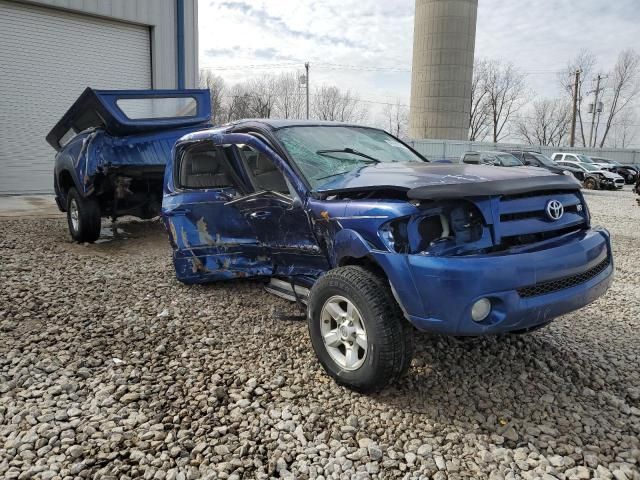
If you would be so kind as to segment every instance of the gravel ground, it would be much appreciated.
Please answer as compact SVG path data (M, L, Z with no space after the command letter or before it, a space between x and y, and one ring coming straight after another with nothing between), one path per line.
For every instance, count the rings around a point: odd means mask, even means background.
M274 310L294 313L290 304L264 292L259 282L246 281L205 286L184 286L174 279L166 237L157 222L123 223L132 238L118 238L87 246L70 243L63 219L0 219L0 478L152 478L163 479L224 478L479 478L640 479L640 285L637 258L640 235L640 209L630 191L587 193L594 221L613 231L617 277L607 297L532 334L465 341L419 334L416 356L409 374L397 385L376 396L361 396L337 386L325 375L314 357L304 322L277 319Z

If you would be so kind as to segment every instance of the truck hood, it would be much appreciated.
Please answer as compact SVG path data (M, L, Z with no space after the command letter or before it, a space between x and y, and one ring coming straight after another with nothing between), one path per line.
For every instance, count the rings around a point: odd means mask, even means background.
M508 168L483 165L461 164L444 164L409 162L402 163L382 163L363 167L340 177L336 177L319 186L315 191L326 195L359 191L384 190L400 190L408 192L408 197L414 199L456 198L463 196L498 195L517 194L532 191L567 190L580 190L580 183L572 176L555 174L544 169L532 167L516 167Z

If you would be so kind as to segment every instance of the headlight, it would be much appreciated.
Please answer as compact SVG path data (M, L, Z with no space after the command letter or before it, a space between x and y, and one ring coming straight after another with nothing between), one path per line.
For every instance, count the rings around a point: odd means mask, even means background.
M568 171L569 170L565 170L561 173L565 174L563 175L572 176L572 172Z
M405 218L394 220L381 226L379 230L379 237L388 249L400 253L409 253L409 244L407 234L407 219Z
M485 224L483 215L476 205L466 200L454 200L439 202L427 202L423 205L417 204L419 211L413 215L392 220L379 227L378 237L389 251L405 254L436 254L456 248L463 249L483 239L485 232ZM476 244L471 248L479 248ZM491 243L488 236L486 241Z
M380 228L380 236L383 241L387 247L391 250L395 250L395 239L393 233L393 229L391 225L387 224Z

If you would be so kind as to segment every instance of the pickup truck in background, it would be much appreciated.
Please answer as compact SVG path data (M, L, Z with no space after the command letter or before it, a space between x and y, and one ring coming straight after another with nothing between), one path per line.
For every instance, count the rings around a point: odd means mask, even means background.
M101 217L117 218L126 215L147 219L159 216L162 199L162 185L165 167L176 140L187 133L210 126L210 99L208 90L103 91L87 88L47 135L46 140L56 151L53 182L56 202L60 210L67 213L68 228L73 239L80 242L93 242L100 237Z

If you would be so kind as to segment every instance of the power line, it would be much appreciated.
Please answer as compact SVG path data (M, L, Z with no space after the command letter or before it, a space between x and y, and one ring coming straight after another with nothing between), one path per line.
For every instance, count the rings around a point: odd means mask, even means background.
M386 102L362 98L357 98L356 101L364 103L410 108L410 105L401 103L391 102ZM226 94L221 96L228 98L248 97L251 98L260 98L260 95L256 94L245 94L236 95ZM516 120L528 120L535 121L539 119L537 117L522 115L511 115L511 119ZM640 127L640 124L611 123L611 126ZM322 95L315 93L310 93L310 97L318 97ZM294 96L304 97L306 93L291 95ZM427 110L417 110L423 112Z
M362 71L396 73L410 73L414 70L405 66L374 66L318 62L313 65L320 70L347 70ZM267 64L255 64L239 65L235 64L223 65L207 65L201 66L202 69L220 71L264 70L269 69L288 68L295 67L304 68L304 62L291 62L287 63ZM525 75L555 75L565 73L565 70L533 70L519 72ZM416 71L417 74L424 71Z
M303 63L282 63L280 64L260 64L238 65L205 65L199 68L207 70L226 71L224 70L231 71L254 70L271 69L293 67L304 67Z

